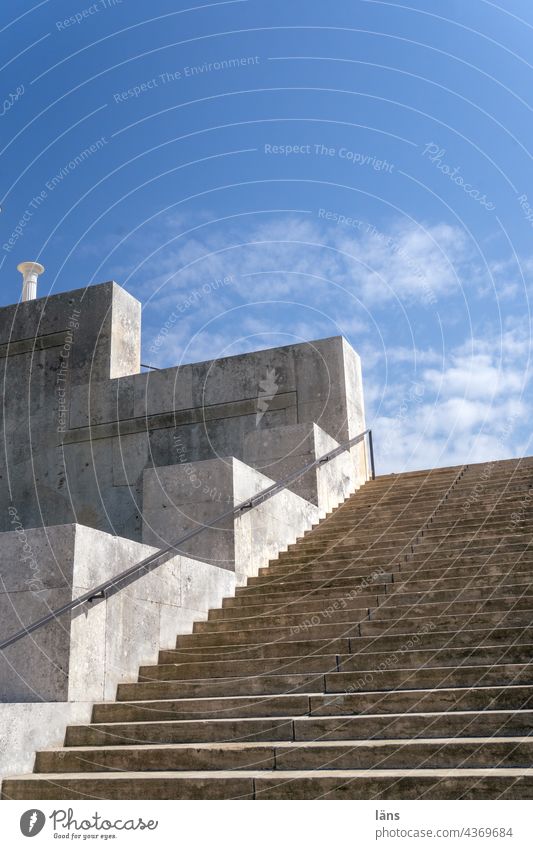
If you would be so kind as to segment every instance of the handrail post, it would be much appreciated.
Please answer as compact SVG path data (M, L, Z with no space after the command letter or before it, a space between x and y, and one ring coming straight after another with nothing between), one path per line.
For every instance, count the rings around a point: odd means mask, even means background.
M370 428L368 431L368 439L370 460L371 470L371 479L375 481L375 464L373 444L372 430Z

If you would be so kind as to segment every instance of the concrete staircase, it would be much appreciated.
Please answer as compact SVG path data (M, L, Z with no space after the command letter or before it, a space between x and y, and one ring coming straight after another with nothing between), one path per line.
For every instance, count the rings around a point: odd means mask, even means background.
M91 725L68 727L64 748L37 752L34 774L4 780L2 794L5 799L168 799L231 798L444 799L533 798L533 458L380 477L367 484L216 611L190 635L177 637L176 649L160 651L159 664L140 668L138 682L119 685L116 702L95 704Z

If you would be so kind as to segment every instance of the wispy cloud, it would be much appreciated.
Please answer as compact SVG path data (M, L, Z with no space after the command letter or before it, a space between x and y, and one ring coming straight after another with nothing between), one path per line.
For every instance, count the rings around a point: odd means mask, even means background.
M315 291L320 292L320 280L334 288L344 289L371 302L400 297L420 297L429 285L437 295L447 296L461 284L461 266L471 258L464 233L459 228L443 224L433 226L394 224L385 232L369 225L356 230L310 217L288 216L284 218L254 218L249 221L230 222L223 227L206 228L182 238L183 223L180 218L174 226L170 221L155 235L149 232L143 240L143 252L132 278L138 293L146 299L157 293L158 304L162 310L176 295L213 278L231 274L238 278L241 294L262 289L265 284L264 275L268 275L268 288L276 296L283 297L302 290L308 283L297 278L308 277L315 281Z
M460 228L443 223L424 226L398 221L381 230L372 226L349 227L311 215L249 215L214 226L205 224L171 218L142 241L142 251L126 285L143 300L145 347L153 350L147 361L159 366L202 360L343 333L362 356L368 416L374 428L379 470L386 471L483 460L520 453L529 438L525 423L531 415L529 354L531 349L527 315L515 300L527 291L533 270L533 261L525 260L518 274L515 258L483 259ZM161 333L170 316L170 330Z
M459 463L467 461L476 462L516 455L528 450L530 435L529 422L533 413L531 393L530 341L527 328L515 321L516 327L499 334L496 330L481 337L464 341L448 352L440 367L433 366L419 369L416 378L406 362L398 369L380 397L375 396L370 405L377 410L374 423L378 456L382 471ZM412 390L413 386L419 387L415 395Z

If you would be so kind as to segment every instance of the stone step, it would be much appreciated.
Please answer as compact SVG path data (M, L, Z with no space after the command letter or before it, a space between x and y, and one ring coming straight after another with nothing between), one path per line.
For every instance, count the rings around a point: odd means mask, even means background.
M320 673L277 675L254 675L240 678L202 679L184 680L168 682L119 683L117 690L117 701L166 699L248 695L274 695L288 693L325 692L324 674Z
M476 486L480 484L479 480L476 485L472 486L472 482L464 478L460 486L455 486L451 493L452 498L458 498L466 496L467 503L474 503L492 496L496 498L502 499L518 491L526 491L532 486L533 477L530 472L512 480L501 477L483 485L482 496L476 499ZM479 490L477 494L479 496Z
M318 563L330 561L349 561L370 565L375 562L377 558L383 561L399 559L404 559L406 555L411 558L425 559L429 554L424 550L419 550L420 543L414 540L403 546L396 546L389 549L367 548L357 541L346 544L342 543L322 547L313 551L302 548L289 552L282 553L277 559L271 560L269 566L260 568L275 570L288 568L299 563ZM476 542L475 548L484 549L490 545L494 555L498 554L509 557L513 556L513 551L499 550L506 543L498 542L502 537L498 533L491 538L478 536L477 538L465 543L466 551L460 556L467 557L474 557L479 556L477 551L470 551ZM429 556L444 560L458 556L457 551L461 551L461 546L451 546L448 554L445 541L440 543L426 535L421 537L422 541L430 540L434 550ZM522 545L527 551L527 546L523 542L524 535L518 533L513 536L514 545ZM531 536L531 525L527 535ZM480 553L486 555L487 551ZM531 541L529 545L531 552Z
M324 545L311 539L305 544L301 544L287 549L287 555L297 553L301 556L312 557L325 554L349 552L353 557L354 551L368 556L385 555L397 553L402 553L412 545L417 544L415 538L416 534L414 533L401 539L388 539L384 533L381 537L375 536L369 544L362 541L354 542L341 537L335 541Z
M340 638L331 640L311 640L289 641L239 645L228 644L215 647L203 646L180 647L175 649L161 650L157 661L162 664L170 663L212 660L226 660L233 657L237 660L289 657L299 657L316 655L350 653L350 638Z
M437 485L414 489L381 491L371 487L365 487L358 491L353 499L346 504L346 512L358 509L362 506L387 505L385 506L411 504L424 506L429 504L433 506L438 504L456 490L450 487L451 481Z
M376 690L397 688L404 689L411 687L416 689L488 686L501 686L507 684L533 684L533 669L530 664L510 664L502 663L497 666L485 666L481 665L454 667L436 667L417 669L388 669L380 674L374 672L366 676L362 671L326 673L326 692L344 692L351 690Z
M412 505L413 509L424 510L433 509L446 500L446 496L450 497L454 491L448 483L432 487L400 490L386 489L379 491L375 488L365 487L360 489L353 498L344 505L342 516L348 516L363 509L373 509L380 508L401 509L407 505Z
M213 678L229 678L259 675L276 675L356 671L361 670L372 672L394 668L411 669L453 667L509 663L516 664L526 664L533 655L533 644L484 646L452 647L421 649L417 645L413 648L408 640L403 640L399 649L394 651L369 651L338 655L332 654L322 654L257 659L239 659L233 656L227 659L172 662L140 667L138 682L187 680ZM353 641L353 647L357 650L357 642Z
M308 579L318 581L314 589L296 593L284 588L270 592L243 594L231 599L224 599L222 607L210 614L210 620L223 618L237 616L239 610L262 608L265 612L272 606L285 606L294 609L300 604L311 605L324 602L327 598L332 599L359 600L362 606L371 606L377 597L381 600L385 598L407 595L420 599L426 596L431 600L459 599L462 593L475 597L476 592L481 597L488 597L497 594L501 595L500 588L509 587L507 595L522 595L531 585L532 570L521 571L517 569L510 572L506 567L498 573L480 568L464 570L466 576L448 575L448 570L440 571L441 577L424 577L424 572L398 570L390 574L393 580L380 584L358 583L360 576L356 576L348 593L344 582L337 587L333 584L322 588L324 580L345 582L347 578L343 571L324 572L320 582L320 576ZM420 589L415 588L415 584L420 585Z
M454 487L449 496L449 500L453 505L456 501L463 508L468 509L468 505L476 505L492 500L499 502L529 493L528 492L531 487L532 479L531 475L527 475L513 482L501 479L484 486L482 494L476 498L476 488L477 484L472 485L472 483L465 480L462 486Z
M413 491L418 491L422 482L424 489L440 486L441 488L455 481L459 470L457 472L431 477L416 479L409 479L403 474L391 480L380 476L365 484L364 490L368 492L369 495L377 492L402 491L400 492ZM363 494L362 489L357 492L362 496Z
M488 572L504 565L507 569L528 570L533 570L533 551L522 551L517 553L492 551L478 554L459 553L453 552L447 556L440 552L434 555L417 553L399 562L399 571L415 571L425 568L429 570L439 570L443 572L451 567L486 569Z
M447 570L440 571L441 577L420 577L418 572L398 570L392 574L393 580L382 584L363 585L354 583L351 592L347 594L345 585L336 590L335 585L322 589L320 585L311 591L295 593L285 589L269 592L244 594L232 599L224 600L223 607L216 610L238 611L239 609L260 608L266 610L271 605L286 605L290 607L300 604L322 602L329 598L331 601L358 597L363 604L372 604L372 599L379 597L380 601L397 596L409 596L415 599L437 600L455 599L459 600L463 594L467 597L491 597L495 595L524 595L531 586L531 570L519 571L500 570L500 574L492 574L482 566L475 569L465 569L465 577L455 575L449 576ZM341 580L346 580L342 572L337 577ZM224 618L218 615L211 618Z
M513 520L513 528L531 525L533 518L533 510L517 510L514 519L510 519L508 507L487 512L486 508L475 513L465 512L460 510L437 512L428 525L426 522L427 514L423 514L418 517L411 515L394 517L378 521L375 516L371 522L341 517L337 515L314 526L298 539L303 542L313 538L318 541L333 540L348 535L381 535L389 530L396 535L423 531L427 532L465 529L469 530L496 525L506 528Z
M374 519L367 523L346 522L336 527L317 527L299 539L298 544L306 545L312 541L316 544L334 544L338 541L347 539L356 544L360 542L366 543L370 540L379 538L389 534L397 539L414 537L420 534L437 537L452 533L467 533L484 532L490 529L497 529L509 533L511 520L513 523L511 532L522 533L533 525L533 515L523 515L516 512L515 519L510 520L508 510L500 514L488 514L484 512L480 517L462 517L456 513L448 515L437 514L429 525L424 520L416 521L403 519L395 520L390 518L381 522Z
M530 611L512 610L507 612L487 612L463 615L450 614L437 617L424 617L410 616L408 620L397 619L386 622L386 626L384 629L384 620L376 619L362 622L359 629L362 636L382 635L383 633L408 634L414 630L429 629L433 626L438 631L472 628L483 628L492 626L507 627L529 627L533 619ZM337 636L347 636L338 632Z
M213 718L197 720L152 721L133 723L116 723L68 726L64 745L68 747L89 746L119 746L137 744L170 744L177 743L290 741L294 739L294 726L295 718L290 716L277 718ZM509 727L515 727L512 713L503 712L502 716L508 717ZM520 727L525 735L527 726L525 720ZM500 726L505 726L505 722L502 718Z
M306 557L294 555L287 563L281 563L273 568L271 574L274 578L278 573L278 569L284 566L297 567L301 568L315 565L328 564L335 565L350 564L369 574L375 569L379 567L386 569L397 564L406 562L418 564L436 563L444 565L451 562L464 563L491 563L495 561L513 563L523 561L531 562L533 551L530 546L529 550L525 549L518 552L502 551L492 548L488 551L451 551L447 553L443 550L434 553L420 552L416 550L412 553L391 556L367 555L356 551L348 552L336 551L316 557ZM250 579L250 588L266 576L258 576Z
M214 647L227 644L244 645L285 641L300 641L304 639L328 640L341 638L356 637L360 635L360 625L356 624L350 625L345 623L335 624L328 623L314 626L291 627L268 629L269 628L240 630L206 633L196 633L179 636L179 647L200 646L209 646ZM391 630L388 622L385 629L380 624L380 630ZM368 623L375 627L376 623Z
M406 562L405 557L396 556L392 558L375 557L369 558L358 557L357 553L350 556L340 557L334 554L318 558L307 558L295 559L289 563L272 567L270 571L263 572L249 578L247 586L237 588L240 594L250 591L253 587L267 583L269 579L276 581L280 580L286 575L305 573L314 568L321 569L326 567L341 569L350 568L358 570L356 574L363 578L367 578L382 570L386 573L397 569L400 563ZM389 563L391 568L386 568Z
M479 711L483 713L490 710L520 711L533 709L533 685L509 685L488 685L460 687L446 686L440 688L361 691L342 692L335 694L310 694L310 714L314 716L331 716L337 714L342 716L374 714L405 714L427 712Z
M232 632L236 630L249 631L298 628L307 624L316 617L312 614L301 614L253 615L247 618L243 617L210 621L194 622L193 634L219 633ZM344 610L337 610L332 617L326 616L322 617L333 624L355 624L370 617L370 608L363 607Z
M374 542L383 540L400 543L412 540L419 535L433 539L477 536L486 534L493 536L498 532L518 535L528 532L533 523L533 517L522 516L511 523L510 515L506 512L500 516L464 520L458 515L451 515L440 520L442 524L436 524L436 519L428 525L410 522L402 525L395 523L387 522L380 526L374 522L355 527L348 524L334 528L318 528L313 532L299 538L295 543L288 546L288 552L296 549L305 550L311 546L328 546L342 541L365 546Z
M98 703L93 707L92 722L97 723L144 723L182 720L262 718L306 716L343 716L373 714L436 712L504 710L512 712L533 709L533 685L513 685L500 687L447 688L420 690L413 689L405 690L366 692L355 692L335 694L312 693L269 696L244 696L190 699L185 698L153 701L114 702Z
M533 535L529 534L518 535L520 536L510 535L503 537L499 537L495 536L491 538L487 537L475 539L465 542L449 540L445 541L442 546L436 545L432 541L426 542L422 541L416 544L416 551L419 556L423 556L426 553L432 553L432 556L438 556L442 547L444 547L448 553L461 551L467 553L471 551L482 553L496 552L501 553L506 552L510 553L528 551L533 552Z
M275 674L258 674L239 677L177 680L173 681L155 681L119 684L117 694L118 701L163 699L245 695L271 695L284 693L327 692L345 692L351 689L364 690L403 689L407 688L422 689L443 687L450 688L487 685L533 684L533 668L528 664L503 663L495 667L482 665L454 667L436 667L417 669L387 669L382 672L372 671L367 674L361 671L349 672Z
M7 779L2 782L1 798L13 800L21 799L80 800L95 799L118 800L148 800L251 799L255 798L254 785L255 772L238 775L233 772L216 771L212 772L168 772L146 773L142 770L137 773L106 773L78 774L28 775Z
M441 504L435 502L419 505L410 503L402 499L396 504L389 505L379 504L353 505L351 511L334 516L336 521L342 518L342 522L352 522L359 528L383 524L388 521L394 524L401 522L419 526L436 521L448 521L458 517L476 518L482 523L487 517L496 515L510 517L514 511L523 511L526 516L531 517L531 508L527 502L529 498L528 492L524 493L519 493L512 497L500 498L491 498L480 502L466 510L461 495L454 501L449 499Z
M518 486L528 485L533 478L531 471L525 469L510 475L506 473L498 474L490 478L483 478L469 473L463 474L460 478L451 476L433 480L428 479L409 482L402 476L392 486L386 481L372 480L357 492L361 499L366 495L374 497L378 495L411 493L449 491L453 493L465 491L472 497L472 502L477 493L478 498L488 492L497 491L501 493Z
M492 574L483 566L479 566L474 569L462 569L460 575L448 576L448 570L441 571L441 577L418 578L418 572L398 570L388 576L393 579L388 582L361 587L358 583L346 585L325 587L319 581L313 589L297 593L285 588L276 590L237 595L234 599L224 600L224 609L236 608L269 604L291 602L295 597L299 602L312 601L316 598L331 600L345 598L349 595L368 596L370 588L380 597L406 593L422 596L431 593L450 593L455 595L463 591L486 588L488 596L500 587L531 586L530 571L515 571L501 570L496 574Z
M362 770L283 771L282 776L278 770L226 772L222 770L194 772L115 773L28 775L6 779L2 784L2 798L16 800L55 800L100 799L119 800L170 799L174 800L231 799L335 799L340 800L361 799L384 800L429 798L436 800L456 799L471 800L509 799L533 799L533 769L486 768L480 769Z
M431 480L414 481L410 484L402 477L392 486L384 481L370 481L356 492L348 503L351 507L357 501L400 495L410 493L416 495L427 491L433 493L447 492L451 494L464 493L469 496L469 503L474 503L479 500L488 492L497 492L504 493L516 486L527 486L533 477L528 470L523 470L513 475L500 474L491 479L482 479L470 473Z
M402 510L384 510L380 517L377 510L365 508L351 513L336 512L328 519L324 519L304 533L302 539L309 539L313 534L318 539L329 534L333 531L340 534L350 531L367 531L375 528L380 532L387 527L407 529L419 528L432 520L437 522L437 517L449 520L437 511L432 518L432 511L427 509L417 510L412 510L408 513ZM487 511L483 511L480 518L485 517Z
M466 711L399 714L381 714L351 717L344 716L218 719L161 721L130 723L116 723L69 726L66 733L65 747L111 746L210 742L240 742L352 740L438 738L527 736L533 733L533 710L511 711Z
M465 587L429 591L425 593L417 592L409 592L407 587L401 592L397 592L393 583L388 593L384 591L377 594L354 593L350 595L340 592L335 596L331 596L327 599L318 592L304 599L291 593L268 597L261 597L261 601L254 599L249 600L242 598L239 604L228 605L224 604L223 608L210 609L208 621L235 618L241 616L253 616L259 613L271 614L282 613L306 613L323 611L326 605L330 614L338 609L347 609L359 606L372 607L395 604L406 605L425 603L485 600L503 596L521 597L532 591L530 583L510 584L489 584L487 579L480 579L478 586L469 584Z
M264 769L281 771L299 769L416 769L489 768L495 763L501 768L528 768L533 756L533 737L500 738L483 736L457 739L443 738L406 740L396 739L361 741L296 741L177 744L164 744L144 746L78 747L46 750L37 752L34 772L49 773L124 771L176 771Z
M480 579L479 584L470 582L463 588L446 589L442 590L437 589L424 592L409 592L409 584L395 585L403 587L402 592L391 588L390 592L378 596L378 606L399 604L401 605L437 602L446 602L450 603L463 601L486 600L502 597L517 598L524 596L531 591L531 583L522 583L514 584L502 582L496 582L490 586L487 579Z
M533 710L497 711L455 711L382 714L346 717L333 716L293 718L294 739L298 741L395 739L437 738L500 737L525 737L533 734Z
M459 668L463 666L485 666L497 664L527 664L533 655L533 644L506 645L458 646L437 648L433 647L427 649L419 648L417 643L413 649L410 640L402 640L400 648L394 652L382 651L354 653L338 656L338 670L342 672L359 671L363 670L372 672L384 670L384 676L387 670L393 668L405 669L442 668L446 667ZM352 641L353 649L357 646L356 641ZM292 667L287 666L285 671L291 671Z
M339 654L389 651L395 651L398 647L398 637L394 634L384 636L343 638L328 640L319 640L281 641L270 643L236 645L229 643L216 646L192 646L159 651L159 662L163 664L168 663L214 660L224 660L231 657L237 660L289 657L296 657L332 653ZM491 628L475 630L471 629L456 632L450 631L429 631L425 633L412 633L405 639L411 639L413 646L420 649L452 647L473 647L493 645L507 646L533 643L533 625L529 628Z
M281 559L269 561L270 566L261 568L273 568L272 575L279 568L283 566L303 565L309 565L315 563L330 562L351 562L370 572L375 563L380 565L389 561L394 562L401 560L404 555L395 552L391 555L386 556L374 554L368 555L357 550L351 550L351 552L340 552L332 550L331 552L325 552L315 556L305 555L295 552L288 554ZM255 581L255 578L249 578L249 581Z
M467 769L435 770L431 769L401 770L341 771L336 775L325 770L312 773L285 773L282 780L273 773L269 778L258 776L254 781L254 798L269 800L279 799L290 800L322 799L351 800L355 799L382 800L424 799L441 800L451 799L472 800L509 799L516 800L533 798L533 771L495 768L481 770Z
M197 661L141 666L139 672L138 682L155 681L170 681L181 680L190 681L196 679L239 678L244 676L263 675L322 673L335 671L339 668L336 655L332 653L323 655L299 656L267 658L260 661L234 658L211 661ZM500 649L501 653L506 650Z
M204 719L284 717L299 715L306 715L310 713L310 694L293 694L200 698L186 698L96 703L93 708L92 721L97 723L166 721ZM531 698L533 705L533 688Z
M389 620L377 619L364 619L357 623L333 623L315 624L311 617L299 625L272 628L240 629L229 631L208 632L180 635L180 646L214 646L231 643L237 645L288 640L315 639L333 639L345 637L370 636L389 634L410 634L415 628L417 632L425 630L450 631L461 629L473 629L493 627L529 627L532 620L532 611L512 610L504 612L487 612L463 615L450 614L437 617L410 616L406 619Z
M429 507L433 508L442 503L456 491L449 483L444 483L437 486L419 488L414 490L392 490L379 492L368 487L361 488L354 499L347 503L346 508L347 513L366 507L371 508L376 506L397 507L408 505L418 506L422 509Z
M340 578L327 576L323 579L318 578L314 579L296 579L292 580L283 578L277 581L265 580L248 588L249 594L251 596L256 593L260 595L262 591L272 592L275 589L286 590L296 593L300 593L315 589L324 588L341 588L358 592L361 586L366 589L374 584L370 579L370 575L361 575L357 573L349 576ZM380 573L377 577L376 584L383 585L388 577L388 583L392 582L392 573Z
M253 617L259 615L272 615L278 613L296 614L323 611L325 605L330 606L334 609L341 607L348 609L359 607L375 607L380 603L377 594L354 593L352 597L345 597L334 602L326 602L319 596L304 600L300 600L292 594L290 600L271 603L259 603L234 606L224 606L223 608L211 609L208 618L209 622L243 617ZM384 593L382 597L386 597Z
M261 605L263 599L268 603L284 603L297 597L301 601L312 600L316 597L325 598L338 598L347 596L346 586L339 590L335 585L331 587L323 587L319 585L314 590L297 594L283 589L271 592L243 594L231 599L224 599L224 609L236 608L251 605ZM385 595L388 589L392 590L393 584L391 580L387 584L381 583L368 585L360 590L358 585L350 582L347 592L362 593L361 598L365 595L375 599L379 595ZM372 591L371 597L369 593L370 587Z
M533 612L533 596L497 596L493 598L464 601L450 601L408 604L401 605L402 598L391 595L386 604L370 609L369 619L374 620L393 620L412 616L417 617L425 617L449 615L452 611L456 615L465 615L496 611L510 611L529 610ZM329 618L333 622L337 612ZM339 615L344 614L344 611L339 611Z
M371 532L362 532L358 530L352 530L342 533L338 531L327 537L315 537L303 540L288 548L288 553L316 554L320 552L333 551L342 546L349 546L352 550L364 552L377 547L396 547L401 548L406 546L433 543L437 548L451 542L492 541L505 537L519 542L525 538L530 541L533 534L533 521L522 522L510 531L508 519L506 522L488 522L483 525L477 523L471 527L463 528L451 523L445 527L414 528L404 531L398 531L389 527L379 531L374 527Z
M528 498L531 487L526 480L513 488L502 489L499 485L487 489L479 499L473 498L473 487L455 488L451 490L447 487L434 491L427 498L423 489L414 496L404 495L399 492L381 496L362 489L353 499L345 504L333 517L345 519L372 513L378 514L387 512L401 514L431 515L437 512L459 511L463 514L476 513L496 507L502 509L511 504L525 502L524 507L528 508Z
M238 628L246 629L290 627L296 627L318 618L334 623L345 623L360 622L367 618L373 620L396 620L413 615L417 617L440 616L452 612L457 615L464 615L490 611L531 610L533 618L533 596L497 596L493 598L464 601L439 601L424 603L402 604L402 598L391 595L386 604L372 607L362 606L355 597L353 606L347 601L345 606L328 603L318 606L313 612L286 612L272 613L255 609L237 608L237 615L231 616L235 609L223 610L223 618L194 623L193 633L221 632Z
M533 535L524 533L519 535L509 534L505 536L488 534L470 539L448 539L443 541L441 545L423 537L417 542L407 542L403 544L392 542L380 541L371 546L365 547L357 544L356 550L361 556L374 557L379 556L383 557L409 553L411 548L416 549L416 553L420 556L428 552L438 556L440 548L444 547L447 552L463 551L468 552L472 550L481 553L493 551L504 552L517 552L524 551L529 549L533 551ZM342 555L346 554L353 557L354 553L354 543L348 542L340 542L328 550L328 554ZM318 546L310 546L304 550L297 548L292 553L313 557L324 554L323 549Z
M519 565L511 570L508 566L498 570L484 567L473 569L463 568L464 578L456 574L449 575L450 570L446 570L441 578L419 578L418 572L399 572L394 582L386 586L386 594L425 593L433 588L435 592L448 591L485 585L488 591L493 591L498 588L510 587L523 584L531 585L531 572L529 568L522 571L518 568Z
M464 577L465 584L469 577L489 576L498 578L510 575L533 576L533 563L528 560L501 564L497 560L493 563L484 563L474 566L467 566L451 561L449 565L444 565L434 569L430 560L427 564L418 564L410 561L397 565L394 571L390 571L390 564L386 572L373 572L362 576L360 568L342 570L340 574L334 571L333 575L325 571L322 576L316 577L299 575L271 578L265 577L248 586L246 594L242 593L239 597L258 595L278 591L298 594L323 588L350 589L357 593L360 587L366 591L375 584L405 583L412 580L420 581L425 580L441 581Z
M508 523L502 526L498 524L464 530L450 527L435 531L426 529L413 529L409 534L394 534L389 528L381 533L374 530L371 540L354 531L344 534L336 534L331 539L303 541L280 555L276 562L281 566L290 565L293 559L291 556L297 553L302 557L314 559L318 557L333 557L338 553L342 556L347 552L359 557L386 556L392 554L410 552L412 548L416 550L423 546L432 545L437 555L441 548L450 548L454 550L461 546L470 547L481 547L490 545L497 549L507 541L514 544L531 543L533 536L533 522L527 522L510 533Z
M441 498L442 509L454 508L466 514L470 510L479 510L486 502L502 503L527 494L530 488L533 479L532 475L524 475L512 482L503 478L485 484L481 493L479 484L472 480L468 481L464 477L460 483L453 486L433 487L427 489L433 493L432 499ZM364 506L368 508L393 501L400 505L403 493L399 490L379 493L375 490L373 491L368 487L363 487L344 505L347 511L355 511ZM418 499L424 495L426 488L421 486L416 493L406 491L404 503L408 504L411 498Z
M432 470L425 472L411 472L388 475L379 475L367 484L369 490L376 489L393 485L398 487L419 486L421 481L425 486L437 481L449 480L451 482L455 481L462 470L460 466L449 471L439 470ZM492 473L487 477L484 468L476 471L475 466L464 467L464 472L457 485L468 485L472 482L481 481L484 485L494 481L511 482L524 476L528 477L533 476L533 472L530 466L518 466L512 470L503 467L506 461L498 461L497 466L493 466Z

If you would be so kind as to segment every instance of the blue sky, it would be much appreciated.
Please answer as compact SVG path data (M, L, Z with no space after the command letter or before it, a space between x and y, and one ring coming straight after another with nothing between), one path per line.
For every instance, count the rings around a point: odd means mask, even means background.
M362 357L368 422L374 429L379 472L531 454L531 283L533 271L533 66L533 8L528 0L489 2L342 0L336 3L265 0L207 3L62 0L3 0L0 16L3 103L0 108L2 196L0 266L2 304L14 303L21 293L17 262L36 258L47 267L39 288L40 296L114 278L143 302L143 362L164 366L343 333ZM173 313L171 332L160 333Z

